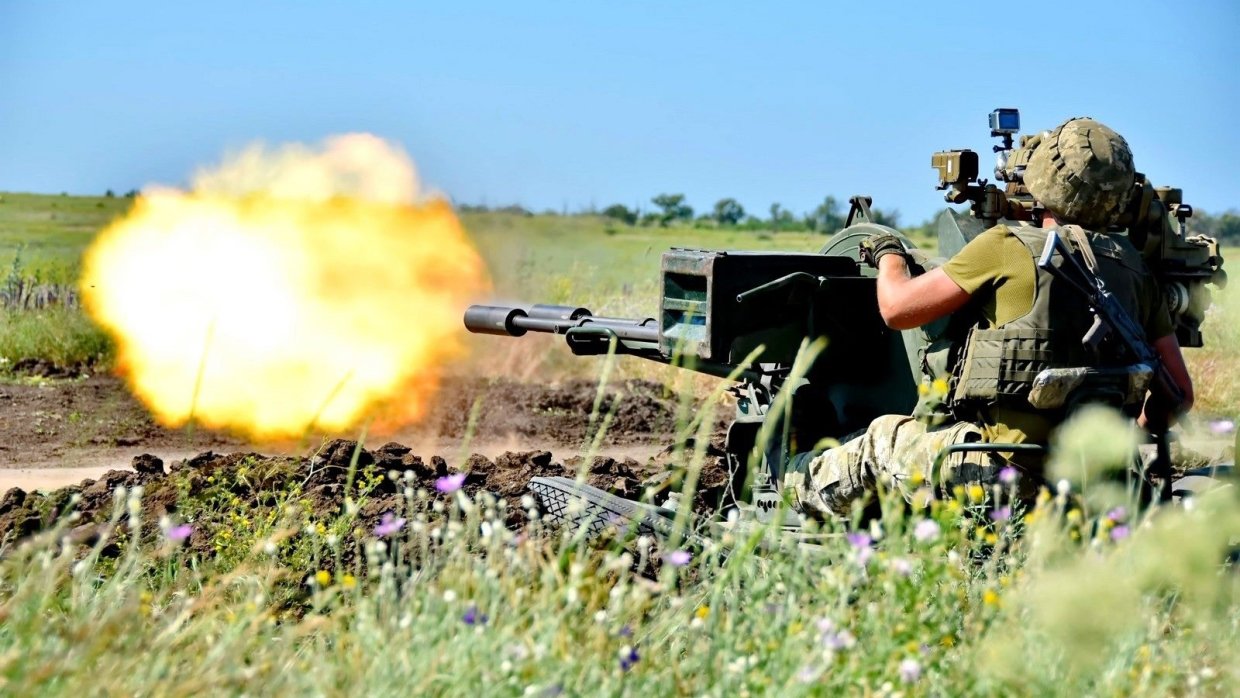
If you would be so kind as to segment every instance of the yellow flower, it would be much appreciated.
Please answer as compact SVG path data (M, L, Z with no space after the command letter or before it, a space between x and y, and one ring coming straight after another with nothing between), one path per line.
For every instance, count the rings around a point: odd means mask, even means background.
M709 607L705 605L697 607L694 614L697 619L704 620L709 617L710 611Z
M930 393L931 387L927 382L923 382L919 384L917 389L920 396L926 396Z
M1082 512L1078 509L1074 508L1067 512L1067 519L1070 523L1075 524L1079 524L1082 519Z
M956 643L954 636L950 634L946 634L941 637L939 644L944 647L949 648L953 647Z
M983 487L976 483L968 485L967 493L970 500L974 502L978 502L983 500L985 496L985 491Z
M795 621L789 625L788 630L788 635L795 635L801 632L804 627L802 623Z
M324 570L320 570L315 574L314 578L317 584L321 587L326 587L331 583L332 577L330 573Z
M350 590L356 587L357 582L355 577L349 573L345 573L340 580L342 587L347 590Z
M314 527L317 535L321 536L325 535L326 531L325 525L321 522L317 522Z
M945 395L948 391L948 385L947 381L941 378L936 378L933 382L931 387L934 393L938 395Z
M984 538L985 542L990 545L994 545L998 543L998 538L996 534L992 532L988 532Z
M1000 603L1000 597L993 589L986 589L983 594L982 600L985 605L990 606L998 606Z

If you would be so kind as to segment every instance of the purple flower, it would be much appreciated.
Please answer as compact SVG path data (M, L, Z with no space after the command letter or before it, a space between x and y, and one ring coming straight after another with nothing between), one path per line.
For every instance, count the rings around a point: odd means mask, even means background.
M1016 482L1019 476L1017 469L1011 466L1007 466L1000 470L998 477L999 482L1006 485L1010 485Z
M184 541L192 535L193 527L189 524L181 524L169 528L165 534L168 540L173 543L179 543Z
M667 563L677 567L687 565L693 556L688 551L682 550L678 550L667 554L663 557Z
M838 633L834 632L823 633L821 640L823 645L826 649L833 651L840 651L848 649L854 646L856 641L854 636L846 629L842 629Z
M632 668L640 659L639 653L636 647L632 646L626 646L621 648L619 655L621 669L626 672Z
M1005 521L1011 518L1011 507L1006 506L995 509L989 513L989 517L993 520L999 522Z
M1106 517L1108 519L1114 523L1119 523L1125 521L1127 517L1126 507L1119 506L1107 512Z
M871 536L863 532L856 532L847 534L846 539L854 549L855 562L860 566L865 567L873 556L873 549L870 547L872 542Z
M890 569L900 576L905 577L910 576L913 570L913 564L906 558L898 557L890 560L889 565Z
M471 604L462 616L462 622L470 626L481 625L485 625L489 619L487 615L479 613L477 606Z
M861 532L855 532L847 534L846 539L850 545L856 548L868 547L872 541L871 537L867 533Z
M920 542L931 542L937 539L940 533L940 526L933 519L923 519L917 523L914 528L913 535L916 540Z
M1130 530L1128 526L1124 525L1118 525L1111 529L1110 536L1112 540L1117 542L1127 538L1130 534Z
M443 477L438 478L435 484L436 490L442 493L450 493L458 491L464 483L466 477L466 473L457 473Z
M904 683L914 683L921 677L921 666L915 659L909 658L900 662L898 669L899 676Z
M1236 428L1235 422L1229 419L1221 419L1219 420L1214 420L1209 423L1209 428L1212 433L1219 436L1227 435L1235 432Z
M633 631L630 625L626 624L627 625L622 626L618 632L618 636L627 638L633 636Z
M374 533L377 537L385 537L393 534L402 529L406 522L405 518L397 518L390 512L382 515L380 523L375 526Z

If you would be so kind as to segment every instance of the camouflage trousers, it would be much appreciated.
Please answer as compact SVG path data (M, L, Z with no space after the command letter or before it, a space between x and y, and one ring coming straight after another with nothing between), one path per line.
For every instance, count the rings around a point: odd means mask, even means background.
M878 490L878 485L898 490L909 500L918 487L929 484L949 490L955 485L973 482L993 483L1008 460L991 453L955 453L944 460L939 473L931 473L935 457L951 444L984 441L981 426L966 422L951 423L934 427L911 416L889 415L875 419L864 433L812 459L806 472L789 472L784 479L784 490L792 493L794 506L802 513L827 518L850 516L853 503Z

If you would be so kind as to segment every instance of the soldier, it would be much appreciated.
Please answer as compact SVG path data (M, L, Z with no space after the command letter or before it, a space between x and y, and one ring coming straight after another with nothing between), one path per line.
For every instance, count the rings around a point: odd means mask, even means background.
M1094 318L1077 293L1066 288L1035 263L1052 228L1096 264L1096 272L1142 327L1159 356L1187 398L1182 411L1192 406L1192 386L1162 293L1136 249L1122 236L1099 234L1125 206L1136 175L1127 143L1116 132L1091 118L1070 119L1044 137L1031 154L1023 179L1038 204L1033 217L1042 225L998 225L978 235L944 265L917 276L910 275L907 252L895 235L877 233L862 244L864 258L877 269L878 309L889 328L913 329L960 311L975 313L961 352L936 383L949 389L943 402L957 421L938 424L924 417L892 415L877 418L864 433L833 449L797 455L784 481L800 511L819 516L847 516L853 504L882 483L910 495L920 481L937 484L946 491L956 484L993 482L1005 465L1027 470L1041 467L1040 460L1009 460L993 453L954 454L946 459L939 474L930 472L935 456L948 445L961 442L1046 443L1053 428L1065 417L1062 411L1038 411L1027 400L1033 377L1044 368L1092 367L1100 361L1086 353L1080 342ZM1168 416L1148 414L1141 407L1139 422Z

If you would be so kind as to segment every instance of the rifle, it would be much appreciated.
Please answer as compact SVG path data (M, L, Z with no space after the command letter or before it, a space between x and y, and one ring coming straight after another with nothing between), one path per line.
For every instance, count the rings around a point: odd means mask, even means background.
M1037 266L1081 293L1094 316L1093 324L1082 338L1082 343L1097 357L1109 350L1123 360L1148 366L1153 372L1146 415L1160 420L1148 426L1157 445L1157 457L1150 470L1161 479L1160 499L1168 502L1172 497L1170 460L1167 433L1172 415L1184 404L1184 393L1147 339L1143 330L1107 288L1104 282L1090 266L1082 260L1080 251L1069 249L1057 231L1050 231ZM1057 252L1065 261L1057 266L1052 261Z

